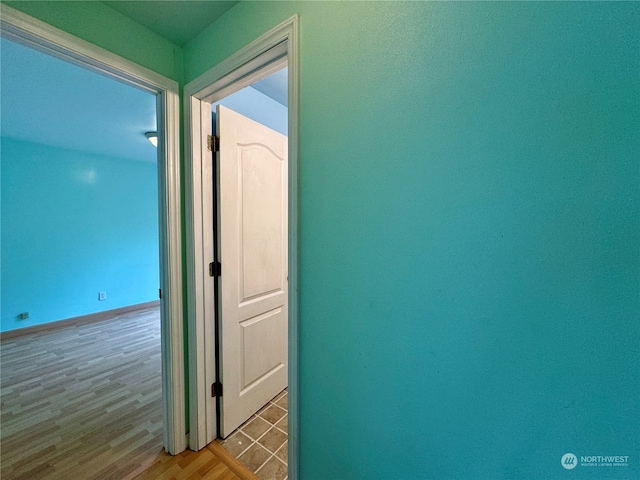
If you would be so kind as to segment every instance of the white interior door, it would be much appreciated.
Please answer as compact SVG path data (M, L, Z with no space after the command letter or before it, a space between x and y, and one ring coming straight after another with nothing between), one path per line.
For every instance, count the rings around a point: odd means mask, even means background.
M219 284L220 314L220 369L222 387L220 429L222 437L226 437L287 386L288 291L287 198L288 184L287 137L237 113L223 106L217 105L217 133L221 141L218 154L219 222L219 257L221 261L221 276Z

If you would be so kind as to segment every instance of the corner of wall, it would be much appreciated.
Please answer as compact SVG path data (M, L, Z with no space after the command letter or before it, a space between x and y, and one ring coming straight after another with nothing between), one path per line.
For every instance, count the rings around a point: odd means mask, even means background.
M79 2L21 1L9 0L2 3L57 28L107 50L140 65L181 83L183 76L183 49L100 2Z

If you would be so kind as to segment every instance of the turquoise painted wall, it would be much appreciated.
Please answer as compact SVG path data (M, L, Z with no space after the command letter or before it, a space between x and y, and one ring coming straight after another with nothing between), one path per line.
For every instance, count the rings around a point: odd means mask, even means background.
M640 257L639 179L640 123L640 3L388 3L242 2L185 48L185 81L191 80L295 12L300 13L301 41L300 116L300 466L302 479L490 479L637 478L640 474ZM578 455L628 455L628 467L561 467L560 458L568 451Z
M1 137L1 279L2 291L1 332L111 309L157 300L159 286L157 184L156 164L105 157ZM106 301L98 301L98 291L107 291ZM25 321L17 318L22 311L31 315Z

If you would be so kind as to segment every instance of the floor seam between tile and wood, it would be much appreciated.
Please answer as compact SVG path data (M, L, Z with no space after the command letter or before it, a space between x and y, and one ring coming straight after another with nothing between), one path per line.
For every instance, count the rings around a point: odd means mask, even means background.
M275 397L224 440L219 440L221 445L252 471L262 480L287 480L288 456L288 393L286 389Z

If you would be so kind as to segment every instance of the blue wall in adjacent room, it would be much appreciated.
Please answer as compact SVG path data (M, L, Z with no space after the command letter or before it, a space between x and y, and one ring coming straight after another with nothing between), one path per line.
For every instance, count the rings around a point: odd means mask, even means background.
M1 147L1 247L2 293L1 332L150 301L157 299L159 286L158 239L157 175L156 164L100 156L36 144L3 137ZM98 291L107 291L107 301L98 301ZM17 319L20 312L30 312L27 320Z

